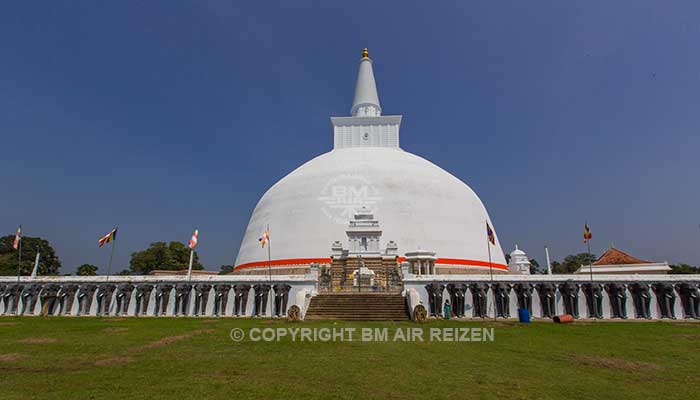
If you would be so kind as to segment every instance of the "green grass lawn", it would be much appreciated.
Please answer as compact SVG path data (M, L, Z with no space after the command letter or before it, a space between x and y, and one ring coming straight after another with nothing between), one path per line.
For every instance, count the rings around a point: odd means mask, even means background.
M700 323L651 323L589 322L561 325L542 322L528 325L513 323L436 321L421 326L427 330L433 327L494 327L495 341L482 343L410 342L293 342L287 339L277 342L233 342L228 334L232 328L301 327L387 327L391 330L419 326L412 323L372 323L320 322L292 324L278 320L167 318L0 318L0 399L54 398L60 399L113 398L147 399L160 398L383 398L564 398L579 399L622 398L700 398Z

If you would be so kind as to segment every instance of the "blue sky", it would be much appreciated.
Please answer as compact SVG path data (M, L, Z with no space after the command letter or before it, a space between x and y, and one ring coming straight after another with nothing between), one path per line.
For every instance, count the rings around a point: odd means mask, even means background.
M516 243L542 262L544 245L549 244L553 259L585 250L580 236L586 218L594 231L593 251L599 254L611 244L645 259L700 264L700 40L700 7L696 1L632 1L608 2L360 2L243 2L183 1L115 2L17 2L0 5L0 122L3 181L0 203L0 230L10 235L21 222L27 235L50 239L68 273L81 263L93 263L105 270L109 251L97 248L96 239L118 224L120 231L113 271L128 267L129 255L155 241L188 240L194 227L200 227L200 256L209 270L233 262L251 211L266 188L297 166L333 146L329 117L349 114L359 53L364 46L371 50L384 114L402 114L401 147L435 162L470 185L486 204L506 252Z

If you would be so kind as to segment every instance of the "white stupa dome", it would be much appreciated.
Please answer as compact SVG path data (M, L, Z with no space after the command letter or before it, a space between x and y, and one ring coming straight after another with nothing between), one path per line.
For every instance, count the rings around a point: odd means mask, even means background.
M334 129L334 149L307 162L280 180L264 194L253 211L236 260L236 271L272 267L304 266L314 262L329 263L332 242L345 241L348 224L357 210L364 206L371 210L381 227L383 246L390 241L397 242L399 255L420 248L434 251L437 257L436 266L488 270L490 264L486 224L493 225L483 204L474 191L459 179L425 159L399 148L400 116L381 116L371 59L363 52L352 110L353 116L331 118ZM495 244L490 246L491 266L506 271L505 259L495 232ZM268 263L268 249L260 246L259 238L268 226L270 234L270 259Z
M515 248L510 254L510 257L522 256L526 256L526 253L518 248L518 246L516 243Z

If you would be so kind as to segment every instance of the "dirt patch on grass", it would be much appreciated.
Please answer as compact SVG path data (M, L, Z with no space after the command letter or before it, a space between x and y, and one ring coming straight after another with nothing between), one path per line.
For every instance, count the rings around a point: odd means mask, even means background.
M5 326L14 326L19 324L16 322L0 322L0 327Z
M679 339L695 340L699 340L700 338L700 334L676 334L672 335L672 338Z
M8 354L0 354L0 362L6 362L15 361L24 358L25 356L21 354L15 353L10 353Z
M212 319L209 319L205 320L201 320L200 322L205 324L216 323L222 321L220 320Z
M28 339L23 339L18 341L18 343L27 344L44 344L55 343L59 341L53 338L26 338Z
M278 324L285 323L286 321L286 319L279 318L281 319L269 319L261 321L262 323L267 325L274 324Z
M178 335L168 336L152 342L133 348L130 353L135 354L148 350L160 348L164 347L183 340L189 339L195 336L202 334L214 332L214 329L201 329ZM100 366L117 366L130 364L137 361L133 356L116 356L96 361L93 365ZM103 329L103 332L110 332L110 333L127 331L127 328L111 327Z
M195 336L206 333L210 333L214 331L213 329L200 329L194 331L179 335L165 337L156 341L148 343L144 345L137 347L133 350L137 352L164 347L183 340L189 339Z
M660 366L653 363L631 361L619 358L611 357L606 357L586 355L575 355L571 357L574 361L587 365L602 368L616 369L632 371L640 371L659 370Z
M136 361L133 357L125 356L121 357L115 357L96 361L95 364L97 366L113 366L124 365L132 363Z
M128 328L120 327L108 327L103 330L104 333L117 333L124 332L129 330Z
M44 364L42 365L32 365L12 364L11 361L23 360L28 357L23 354L13 353L8 354L0 354L0 377L5 372L32 373L54 373L58 371L62 373L82 371L91 366L84 361L79 359L60 360L66 362L57 370L55 365Z

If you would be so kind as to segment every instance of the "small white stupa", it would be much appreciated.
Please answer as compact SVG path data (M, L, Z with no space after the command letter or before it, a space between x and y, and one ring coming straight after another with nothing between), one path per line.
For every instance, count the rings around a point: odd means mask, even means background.
M510 260L508 264L510 274L530 275L530 268L531 264L525 252L519 249L517 243L514 250L510 254Z

